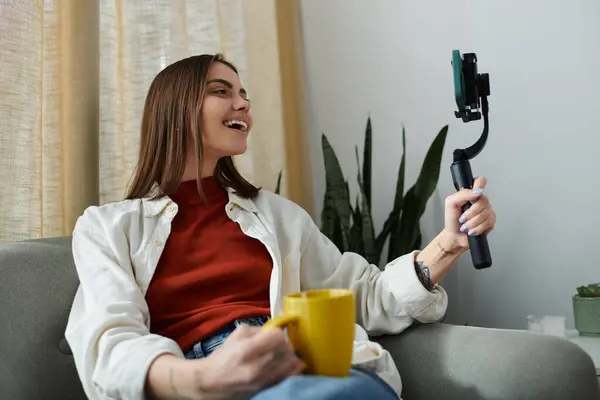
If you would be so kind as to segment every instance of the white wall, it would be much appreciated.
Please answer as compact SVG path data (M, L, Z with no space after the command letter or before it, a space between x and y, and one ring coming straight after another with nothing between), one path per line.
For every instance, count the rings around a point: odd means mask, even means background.
M303 0L302 6L311 129L311 147L317 211L321 209L324 181L320 143L321 131L328 135L351 182L356 175L354 144L361 149L367 113L373 118L374 140L374 212L377 231L390 210L401 151L401 123L407 128L407 183L413 184L425 153L434 136L444 124L451 124L439 184L421 224L428 240L442 227L442 199L454 191L449 170L453 148L471 145L481 133L482 123L456 120L450 61L452 49L478 53L479 71L491 74L490 137L485 149L472 163L474 173L489 177L488 191L498 216L498 227L489 237L494 264L490 270L475 271L467 253L445 281L451 295L450 322L493 327L524 328L527 314L566 315L568 326L572 326L571 298L577 285L600 280L600 212L600 18L600 4L595 0L461 1L337 0Z

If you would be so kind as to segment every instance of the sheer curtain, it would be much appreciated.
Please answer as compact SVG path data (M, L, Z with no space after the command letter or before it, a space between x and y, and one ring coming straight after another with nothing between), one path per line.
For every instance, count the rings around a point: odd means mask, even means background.
M98 169L97 155L98 125L98 6L94 0L84 2L43 0L1 0L0 6L0 136L0 241L11 241L67 234L85 205L97 203Z
M283 100L282 79L288 79L284 63L301 63L300 52L296 58L282 57L278 20L278 6L288 10L290 3L270 0L41 0L33 1L1 0L0 5L0 23L3 33L0 37L0 191L0 242L70 234L77 218L87 206L122 200L137 158L141 112L146 91L154 75L171 62L193 54L221 52L239 68L242 80L252 96L255 121L248 152L235 161L248 180L269 189L274 188L279 171L300 171L302 167L290 164L285 149L297 140L302 125L285 123L288 114L298 121L298 105L292 95L286 104ZM284 177L283 195L293 188L307 198L304 183L290 181ZM283 39L289 41L289 27ZM310 211L311 204L301 204ZM292 131L292 140L286 139ZM305 151L297 147L294 152Z

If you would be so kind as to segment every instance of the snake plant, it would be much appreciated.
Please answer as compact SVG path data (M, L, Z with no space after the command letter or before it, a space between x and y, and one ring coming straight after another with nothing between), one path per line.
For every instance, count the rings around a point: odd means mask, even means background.
M326 189L321 217L321 230L338 248L341 252L348 251L355 252L363 256L371 263L379 265L386 240L390 239L387 257L388 262L421 246L420 219L425 211L426 205L438 182L441 159L449 126L444 126L434 139L427 153L415 184L405 193L406 138L404 127L402 133L402 154L396 182L394 204L380 232L375 234L371 210L372 204L372 121L368 117L365 133L362 168L360 164L358 146L355 150L358 168L357 179L359 190L353 205L350 199L349 188L336 155L325 134L322 134L322 148L325 170Z

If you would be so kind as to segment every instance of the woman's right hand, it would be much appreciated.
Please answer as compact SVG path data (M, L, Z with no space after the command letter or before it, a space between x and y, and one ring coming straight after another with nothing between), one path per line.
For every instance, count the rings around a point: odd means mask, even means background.
M300 374L304 368L304 364L296 355L281 329L264 329L246 326L240 326L225 340L222 346L205 359L205 368L196 372L195 379L198 398L216 399L247 398L264 388L278 383L288 377Z

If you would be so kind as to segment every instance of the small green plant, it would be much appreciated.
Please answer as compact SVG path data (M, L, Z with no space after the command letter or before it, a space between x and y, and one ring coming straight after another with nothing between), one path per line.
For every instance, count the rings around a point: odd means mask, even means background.
M600 298L600 283L592 283L594 284L585 285L578 287L577 290L579 297L584 298Z

